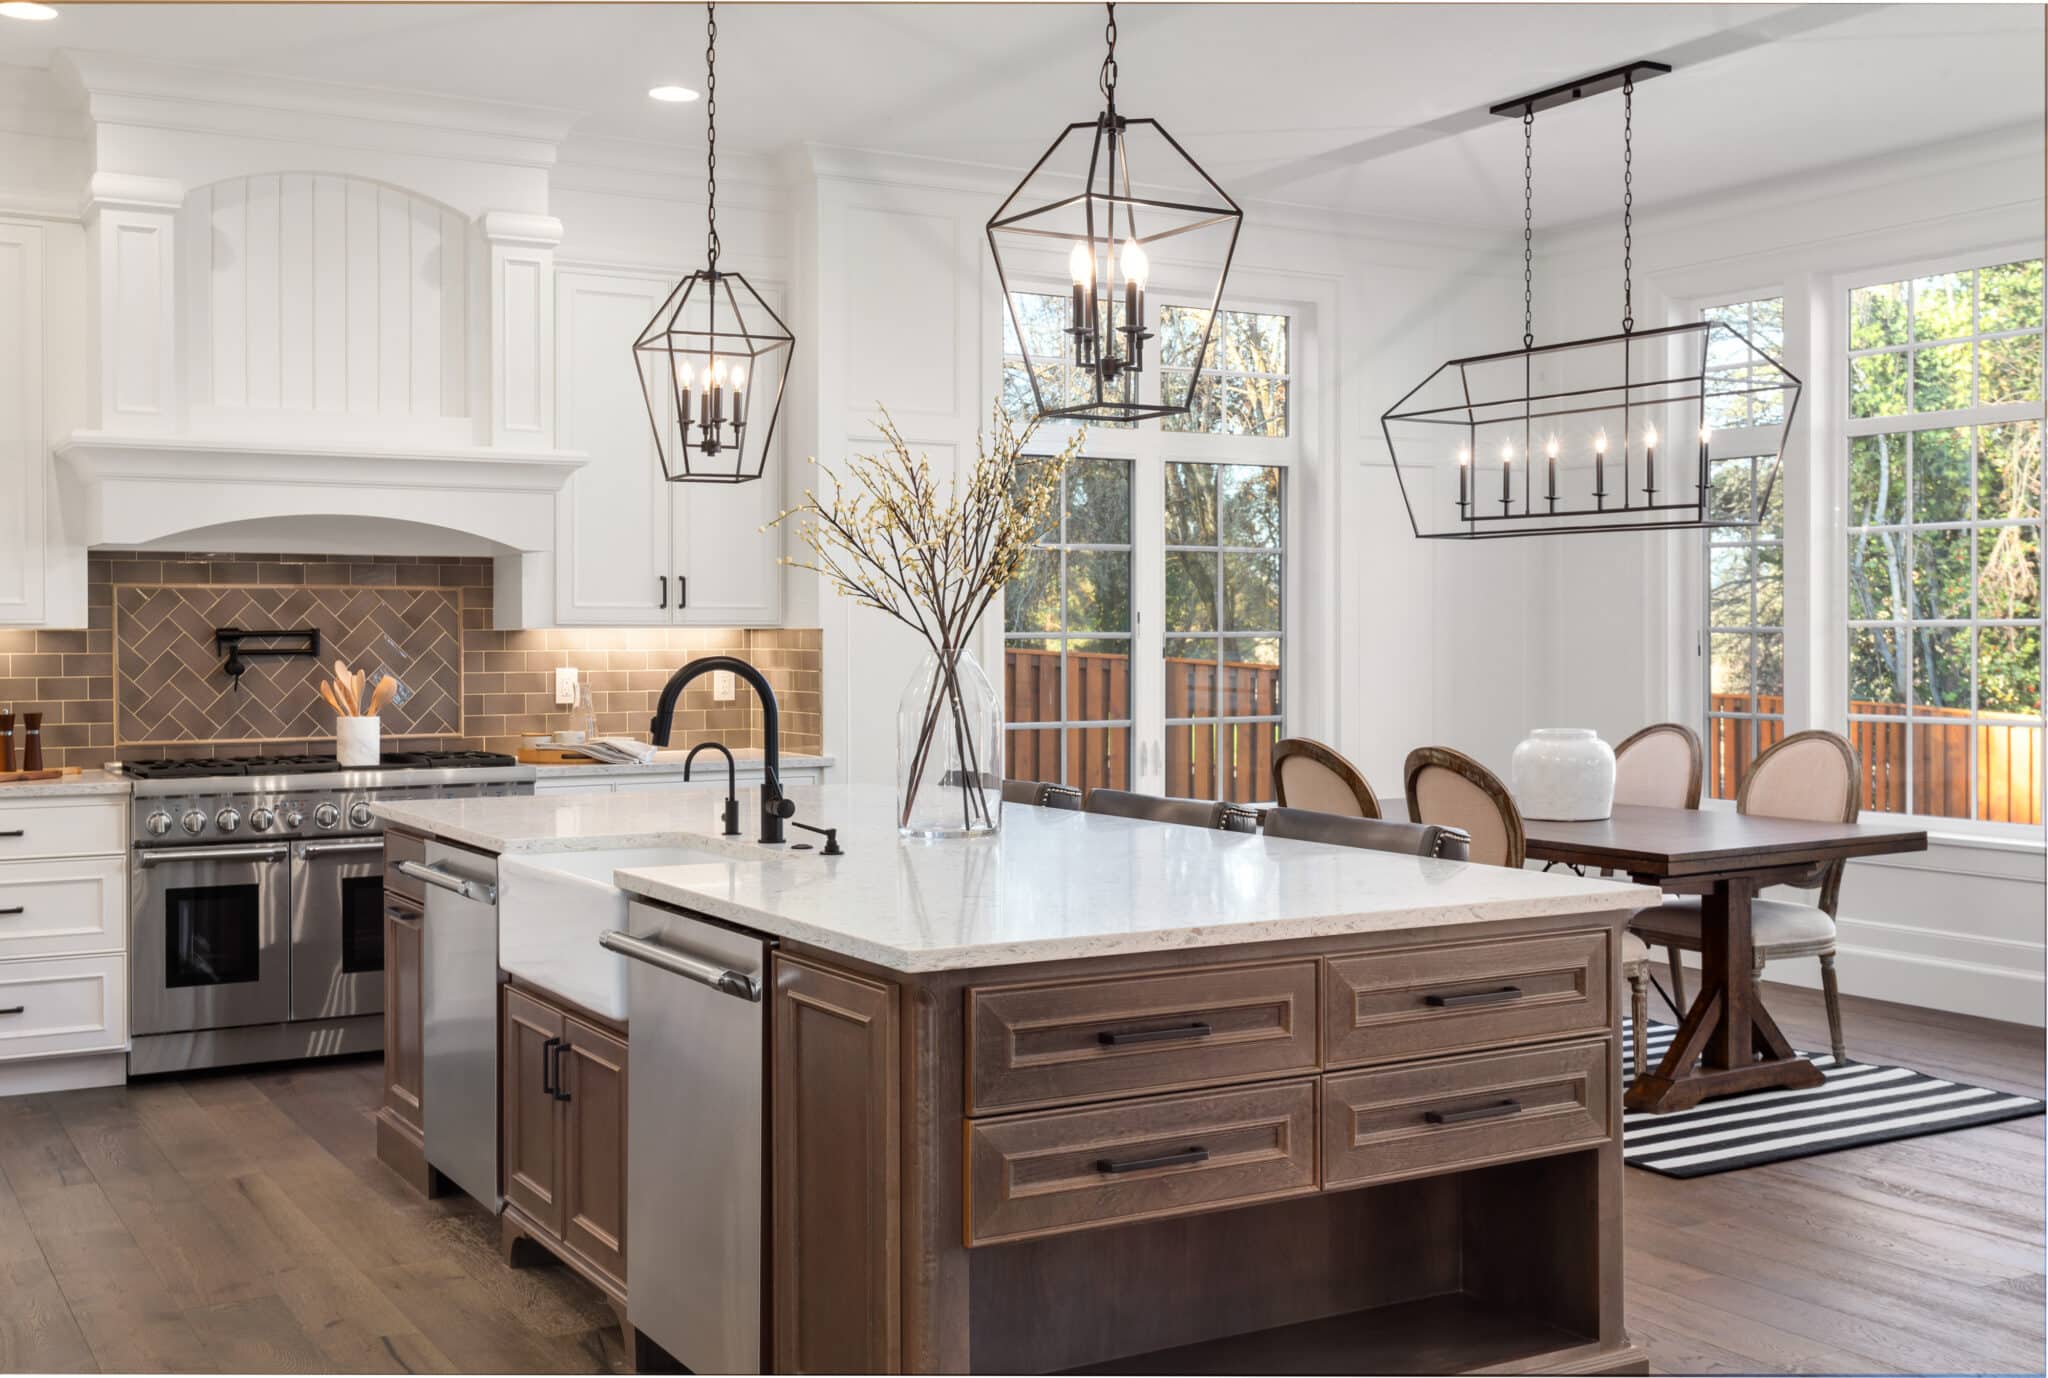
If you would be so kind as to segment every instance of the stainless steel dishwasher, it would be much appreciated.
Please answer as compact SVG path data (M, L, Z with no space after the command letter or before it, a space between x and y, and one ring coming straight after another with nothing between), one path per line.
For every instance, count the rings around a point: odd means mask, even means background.
M422 1102L424 1153L430 1165L495 1212L502 1204L499 1188L498 946L496 858L438 842L428 842L425 862L400 861L399 871L427 885L422 932Z
M761 1373L764 1321L762 1268L765 1221L765 1022L768 942L755 935L637 901L629 909L630 933L606 932L602 945L633 960L627 977L630 1030L627 1211L633 1223L627 1239L628 1313L631 1324L693 1373Z

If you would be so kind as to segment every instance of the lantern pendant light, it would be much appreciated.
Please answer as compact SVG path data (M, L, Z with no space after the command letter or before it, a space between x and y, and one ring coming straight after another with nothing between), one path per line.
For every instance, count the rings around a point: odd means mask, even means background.
M1068 125L991 217L985 228L1013 328L1039 419L1127 423L1148 418L1188 414L1193 405L1243 216L1240 208L1155 119L1124 116L1117 108L1116 6L1110 3L1099 86L1105 105L1094 119ZM1141 397L1140 382L1148 361L1147 297L1154 248L1164 240L1177 265L1191 264L1197 286L1190 299L1206 305L1197 339L1190 319L1165 332L1159 359L1171 369L1172 396ZM1064 293L1039 294L1028 283L1066 281Z
M1521 348L1448 360L1382 416L1382 427L1415 535L1435 539L1473 539L1618 530L1636 531L1755 525L1771 499L1768 486L1750 512L1717 512L1710 501L1714 418L1729 412L1765 421L1745 427L1740 455L1765 456L1773 484L1802 390L1801 381L1777 360L1725 322L1704 320L1637 329L1633 313L1633 98L1636 81L1670 72L1663 63L1641 60L1495 105L1491 113L1520 120L1524 136L1524 329ZM1536 113L1618 88L1623 94L1623 254L1621 331L1616 334L1538 346L1533 331L1533 127ZM1497 451L1501 467L1497 498L1479 470Z
M707 209L706 266L679 281L633 345L635 362L664 477L671 482L743 483L762 477L770 450L795 341L785 324L742 274L720 266L721 244L716 223L716 4L707 4Z

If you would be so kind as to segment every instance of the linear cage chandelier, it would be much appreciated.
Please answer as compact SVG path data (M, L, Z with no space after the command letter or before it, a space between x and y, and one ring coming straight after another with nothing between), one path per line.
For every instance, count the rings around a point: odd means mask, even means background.
M1495 105L1491 113L1521 119L1524 133L1524 332L1521 348L1447 360L1382 416L1383 429L1414 533L1425 539L1480 539L1532 535L1756 525L1769 500L1802 387L1799 379L1740 331L1717 319L1637 329L1632 312L1632 122L1634 83L1670 71L1663 63L1639 61ZM1618 88L1624 93L1623 310L1619 333L1539 346L1533 336L1533 125L1538 112ZM1739 435L1720 430L1722 455L1765 456L1769 476L1763 496L1748 510L1718 511L1710 488L1718 427L1741 425Z
M1038 419L1124 423L1191 412L1244 213L1156 119L1124 116L1117 109L1116 5L1110 3L1105 34L1108 49L1098 80L1105 107L1094 119L1068 124L987 222L986 232L1015 335L1011 345L1023 358ZM1214 274L1199 340L1168 335L1159 352L1169 370L1155 399L1140 396L1150 332L1145 307L1152 247L1170 239L1174 257L1194 265L1199 279ZM1020 309L1011 281L1056 280L1060 273L1070 285L1054 316Z
M787 326L742 274L720 267L721 245L716 223L716 4L707 4L707 212L706 267L679 280L633 345L635 364L664 477L671 482L740 483L762 478L780 409L795 341Z

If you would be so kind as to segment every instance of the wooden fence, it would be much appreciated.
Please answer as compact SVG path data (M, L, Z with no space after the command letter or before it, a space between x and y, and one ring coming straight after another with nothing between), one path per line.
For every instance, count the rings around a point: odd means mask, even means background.
M1973 749L1977 773L1975 817L1987 821L2038 825L2042 820L2042 727L2038 721L1981 714L1973 729L1966 709L1917 708L1909 731L1902 705L1851 701L1848 736L1863 768L1863 809L1962 818L1972 818L1970 772ZM1712 695L1711 710L1717 712L1757 712L1779 716L1758 723L1760 741L1753 749L1743 719L1711 718L1706 754L1708 794L1731 799L1754 754L1784 736L1782 696Z
M1066 656L1066 703L1062 714L1060 693L1061 655L1052 651L1006 648L1004 672L1005 722L1032 722L1131 719L1129 656L1121 653L1071 652ZM1280 732L1278 723L1170 724L1166 729L1165 792L1170 795L1248 801L1271 799L1271 752ZM1128 726L1010 729L1006 743L1006 775L1012 779L1060 780L1080 788L1130 788ZM1266 664L1169 658L1162 661L1167 718L1278 716L1279 668ZM1068 758L1064 774L1060 767L1060 733L1067 736Z

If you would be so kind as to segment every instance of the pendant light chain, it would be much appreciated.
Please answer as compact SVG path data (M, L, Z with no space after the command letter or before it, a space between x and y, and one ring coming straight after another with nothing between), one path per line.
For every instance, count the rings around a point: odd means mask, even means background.
M716 53L717 31L714 3L707 3L707 48L706 52L707 74L707 252L710 270L715 274L721 246L716 224Z
M1524 172L1525 195L1524 218L1524 348L1532 348L1534 343L1533 328L1533 133L1534 111L1532 107L1525 110L1523 120L1525 149Z
M1107 51L1100 73L1099 86L1107 104L1114 107L1118 72L1115 49L1118 35L1114 2L1106 5L1108 16L1105 31Z
M1634 83L1632 76L1624 80L1624 311L1622 326L1624 334L1632 332L1634 323L1632 308L1632 117Z

